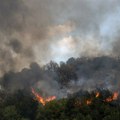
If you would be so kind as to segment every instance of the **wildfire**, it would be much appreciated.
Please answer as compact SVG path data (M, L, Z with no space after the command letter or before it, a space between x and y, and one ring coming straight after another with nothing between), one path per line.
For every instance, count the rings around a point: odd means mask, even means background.
M39 102L43 105L45 106L46 103L52 101L56 99L56 96L51 96L47 98L44 98L41 96L36 92L35 91L32 87L32 92L35 96L38 101Z
M89 99L87 100L86 101L87 106L88 105L92 104L92 100L94 99ZM95 96L97 99L100 95L100 93L98 91Z
M116 92L111 96L109 97L104 101L108 102L112 102L111 101L117 100L119 94L120 93Z
M88 105L90 105L92 102L92 100L87 100L86 103Z
M118 99L119 93L118 92L114 92L112 96L109 97L102 101L107 102L111 102ZM89 98L91 99L88 99L84 102L88 105L91 105L93 101L93 98ZM100 93L98 91L95 95L96 98L99 98L100 97Z
M44 98L41 96L36 92L35 91L32 87L32 92L38 101L39 102L44 106L47 105L45 104L56 99L56 96L51 96L47 98ZM109 97L102 101L107 102L111 102L118 99L119 93L118 92L114 92L112 96ZM93 98L89 98L91 99L88 99L84 102L88 105L92 104L93 100ZM98 91L95 95L96 98L100 97L100 93ZM79 106L81 105L81 102L79 102ZM77 104L78 106L78 103L76 103Z
M46 102L49 102L56 99L56 96L50 96L52 97L48 97L46 100Z
M101 95L99 94L101 93L97 92L95 97L97 98Z

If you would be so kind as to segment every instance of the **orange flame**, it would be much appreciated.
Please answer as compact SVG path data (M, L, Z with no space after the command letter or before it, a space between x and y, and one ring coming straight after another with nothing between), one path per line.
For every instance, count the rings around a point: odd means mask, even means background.
M48 97L46 100L46 102L48 102L52 101L56 99L56 96L50 96L52 97Z
M92 100L88 100L86 101L87 105L90 105L92 102Z
M38 101L44 105L45 105L45 101L38 93L37 94L33 88L32 87L32 92L35 96Z
M109 97L104 101L108 102L112 102L111 101L117 100L119 94L120 93L116 92L111 96Z
M114 92L113 95L105 99L104 102L111 102L118 99L119 93L118 92ZM93 101L92 97L91 99L86 100L86 104L89 105L91 105ZM100 95L100 93L98 91L95 96L97 99Z
M35 96L38 101L39 102L44 106L47 104L45 103L52 101L56 99L56 96L52 96L47 98L46 99L41 96L37 93L36 93L34 89L32 87L32 92Z
M97 92L95 97L97 98L101 95L99 94L101 93Z

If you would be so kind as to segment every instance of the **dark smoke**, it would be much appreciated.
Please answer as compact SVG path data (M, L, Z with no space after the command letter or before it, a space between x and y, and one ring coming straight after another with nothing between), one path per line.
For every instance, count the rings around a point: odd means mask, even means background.
M11 33L13 31L17 30L17 31L22 29L23 25L24 18L25 14L24 14L26 9L25 8L22 0L0 0L0 30L3 32L7 32Z
M73 93L78 91L82 89L82 90L86 90L91 91L98 88L103 89L108 89L113 91L117 91L120 90L120 80L119 82L120 74L120 59L118 58L114 58L108 57L102 56L104 57L88 58L80 58L74 59L76 58L71 58L65 63L61 63L60 66L56 63L55 62L51 62L45 66L44 67L40 67L37 63L32 63L28 69L26 68L24 69L20 72L14 73L16 72L9 72L4 75L1 79L2 83L2 87L6 90L10 92L13 92L20 89L31 91L31 87L32 87L41 91L38 91L45 96L50 95L55 95L59 97L64 97L69 93Z
M0 0L0 75L2 84L6 90L13 91L20 89L30 89L31 86L41 88L45 88L45 92L57 94L62 94L61 89L65 92L74 91L78 88L87 89L95 88L96 86L100 86L104 88L106 86L110 89L119 89L119 59L113 58L120 55L119 47L120 47L120 38L119 34L120 28L120 0L110 0L106 1L102 0L98 1L94 0L28 0L30 1L22 0ZM57 62L66 60L72 56L75 57L81 57L78 59L73 59L73 63L69 65L70 59L65 63L58 65L57 70L54 71L48 70L41 65L48 63L50 60L54 60ZM90 59L86 59L83 57L89 57ZM29 66L28 64L35 62ZM107 57L100 57L102 56L109 56ZM64 86L63 88L60 86Z
M18 63L23 64L22 63L22 62L20 63L19 58L23 56L22 54L23 54L24 49L22 44L22 40L18 41L19 38L17 38L17 33L20 33L24 31L25 23L25 17L27 13L27 8L22 0L0 0L0 65L1 69L0 72L0 76L6 72L6 71L11 70L19 69ZM23 59L26 60L26 58Z
M6 72L10 70L19 71L23 68L29 66L29 63L34 62L34 61L40 64L44 64L48 62L52 59L57 61L66 60L70 57L74 56L75 57L83 57L81 56L92 57L106 55L111 56L115 56L119 55L119 29L119 17L120 11L119 0L98 1L94 0L88 1L90 0L65 0L67 1L61 0L31 0L27 1L23 0L0 0L0 61L1 71L0 69L1 76Z
M23 48L22 49L22 44L20 43L21 42L16 39L12 39L9 44L9 45L13 50L14 52L19 53L20 53Z
M31 64L29 69L25 68L20 72L16 73L11 71L7 73L3 76L2 81L3 81L2 84L6 90L7 89L9 91L13 92L20 89L24 89L29 90L30 88L30 87L34 86L34 85L40 78L41 74L41 70L39 66L37 65L39 64L34 63L32 64Z

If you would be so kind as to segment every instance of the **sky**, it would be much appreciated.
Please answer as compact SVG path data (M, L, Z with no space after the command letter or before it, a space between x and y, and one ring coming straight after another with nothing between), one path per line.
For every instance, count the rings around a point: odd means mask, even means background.
M28 67L30 63L35 62L41 65L47 63L51 60L58 62L62 61L66 61L69 57L88 57L105 56L103 55L112 56L120 56L120 49L119 51L120 44L120 33L119 35L120 27L120 1L118 0L59 0L0 0L0 66L1 70L0 71L0 75L10 70L15 71L20 71L23 67Z

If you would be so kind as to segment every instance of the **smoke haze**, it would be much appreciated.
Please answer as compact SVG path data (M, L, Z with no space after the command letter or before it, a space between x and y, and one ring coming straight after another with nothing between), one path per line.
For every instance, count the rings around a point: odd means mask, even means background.
M120 80L119 82L120 74L120 60L118 57L117 59L103 56L104 57L88 58L80 58L74 59L76 58L70 58L66 63L62 62L59 66L56 62L51 62L43 67L41 67L36 63L32 63L29 68L24 68L22 71L18 72L11 72L13 71L8 72L2 77L1 78L1 84L3 88L4 89L9 92L13 92L17 90L24 90L31 91L31 88L35 88L42 96L51 96L56 94L57 98L61 98L65 97L69 94L74 93L80 90L86 90L91 91L97 89L108 89L114 91L119 91L120 89Z
M108 1L100 0L56 0L28 0L30 1L22 0L0 0L0 69L0 75L1 77L7 74L9 77L9 74L15 77L12 78L15 84L16 84L16 76L23 76L29 76L27 77L19 78L26 82L24 85L20 83L20 86L24 88L28 83L33 85L32 81L29 83L29 79L36 80L43 79L38 76L42 74L38 72L34 75L34 71L29 65L35 61L37 69L40 69L39 66L48 63L51 59L57 62L64 61L71 57L93 57L108 56L115 57L120 55L119 49L120 47L120 37L119 33L120 29L120 0L106 0ZM12 88L17 87L11 84ZM55 85L56 87L58 83L54 83ZM38 77L38 79L34 78Z
M120 27L119 22L120 11L119 0L95 1L97 0L65 0L67 1L59 0L31 0L27 1L23 0L10 0L12 1L6 0L0 0L1 4L0 5L0 35L1 33L0 42L0 57L1 75L6 71L12 70L17 71L26 66L30 63L34 61L40 63L38 64L43 64L48 62L52 59L58 62L62 60L66 60L71 56L75 57L90 56L111 55L115 56L115 55L119 56L119 31Z

